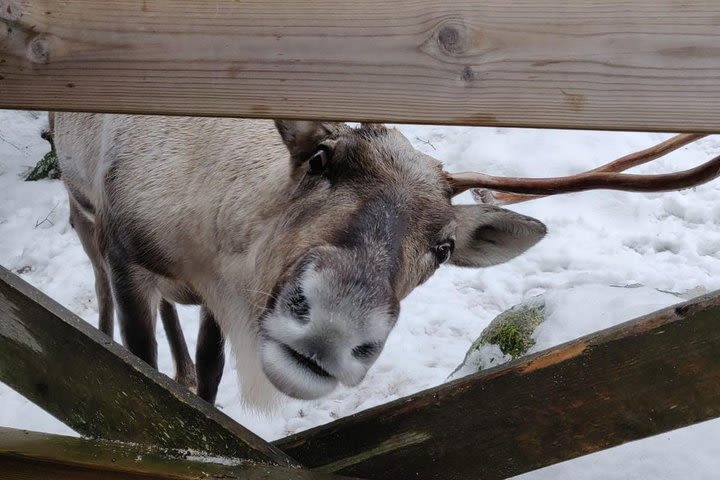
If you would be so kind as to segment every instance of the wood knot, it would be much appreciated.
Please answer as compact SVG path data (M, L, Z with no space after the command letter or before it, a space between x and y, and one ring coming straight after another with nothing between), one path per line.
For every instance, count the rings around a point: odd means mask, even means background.
M0 19L12 21L18 21L23 15L22 10L20 6L16 1L8 0L0 0Z
M49 40L44 35L37 35L29 41L27 49L27 57L31 62L39 64L44 64L48 63L50 54L49 52L50 48Z
M458 55L463 53L467 48L467 36L463 27L459 25L444 25L438 30L437 37L438 44L441 50L447 54L452 55Z
M461 79L466 82L471 82L476 79L475 78L475 73L471 67L469 66L465 66L462 71L461 75Z

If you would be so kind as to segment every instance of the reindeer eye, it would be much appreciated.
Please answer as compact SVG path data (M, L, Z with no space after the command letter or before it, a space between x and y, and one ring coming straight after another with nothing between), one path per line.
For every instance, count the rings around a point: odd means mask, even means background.
M454 240L449 239L434 245L433 250L439 264L445 263L449 259L452 254L454 250L455 244Z
M317 175L323 173L327 165L328 157L328 153L325 148L321 148L308 160L309 166L308 175Z
M352 352L355 357L360 359L367 358L374 356L379 350L381 346L379 343L373 343L366 343L358 346L353 349Z

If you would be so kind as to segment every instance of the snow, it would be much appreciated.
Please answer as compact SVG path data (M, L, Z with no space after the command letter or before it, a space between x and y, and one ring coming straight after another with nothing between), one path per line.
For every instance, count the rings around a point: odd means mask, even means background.
M462 360L468 347L494 316L529 297L545 293L548 300L548 319L535 333L537 344L533 350L543 349L657 309L680 300L668 292L695 294L720 288L720 181L680 192L645 194L598 191L548 198L514 206L514 210L541 219L549 227L548 237L526 254L506 264L481 271L444 267L403 301L401 317L378 361L360 387L338 390L325 399L307 402L289 401L268 417L244 409L238 399L238 389L230 361L219 392L217 407L264 438L275 439L442 383ZM60 181L23 182L20 175L39 160L49 147L38 135L46 122L44 114L0 110L0 263L91 323L97 324L92 268L68 222L67 198ZM533 176L566 175L593 167L668 138L665 134L419 126L398 127L421 150L445 162L449 171L479 170L496 175ZM720 465L720 421L711 421L559 464L518 477L527 480L563 478L592 479L636 479L715 478ZM72 431L0 383L0 425L72 435ZM651 174L688 168L720 152L720 138L710 137L635 171ZM197 309L180 307L179 314L192 352L197 338ZM161 371L173 375L171 359L162 329L158 329ZM469 193L458 198L463 203L472 202ZM644 287L618 288L636 284Z
M530 352L534 352L592 333L600 328L605 328L652 311L684 301L676 295L647 287L637 286L623 287L594 284L584 284L567 288L557 288L547 294L545 300L545 309L546 321L535 330L533 337L537 342Z

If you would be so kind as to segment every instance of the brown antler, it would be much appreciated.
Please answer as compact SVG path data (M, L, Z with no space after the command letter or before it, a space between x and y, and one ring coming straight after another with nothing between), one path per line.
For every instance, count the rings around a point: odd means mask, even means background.
M705 136L701 134L681 134L650 148L628 155L595 169L574 176L550 178L529 178L497 177L476 173L446 174L455 195L472 188L478 189L475 193L482 202L504 204L515 203L549 195L582 191L593 189L608 189L651 192L672 190L686 188L706 182L720 175L720 156L695 168L676 173L656 175L633 175L616 173L653 160ZM494 191L507 193L494 194Z

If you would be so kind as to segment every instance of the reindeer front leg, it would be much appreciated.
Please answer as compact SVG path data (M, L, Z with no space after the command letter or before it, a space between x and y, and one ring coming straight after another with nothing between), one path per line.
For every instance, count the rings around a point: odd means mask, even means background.
M195 393L197 393L197 380L195 367L189 353L185 339L179 320L175 306L163 298L160 304L160 315L166 334L175 366L175 379L179 383Z
M125 263L128 261L109 255L110 269L110 279L123 343L128 350L153 367L157 369L157 344L155 336L155 316L160 295L148 279L148 274L140 267Z
M222 377L225 360L224 353L224 338L220 329L212 313L205 306L201 306L201 323L198 337L196 355L196 364L198 384L198 395L209 403L214 404L216 399L218 388Z

